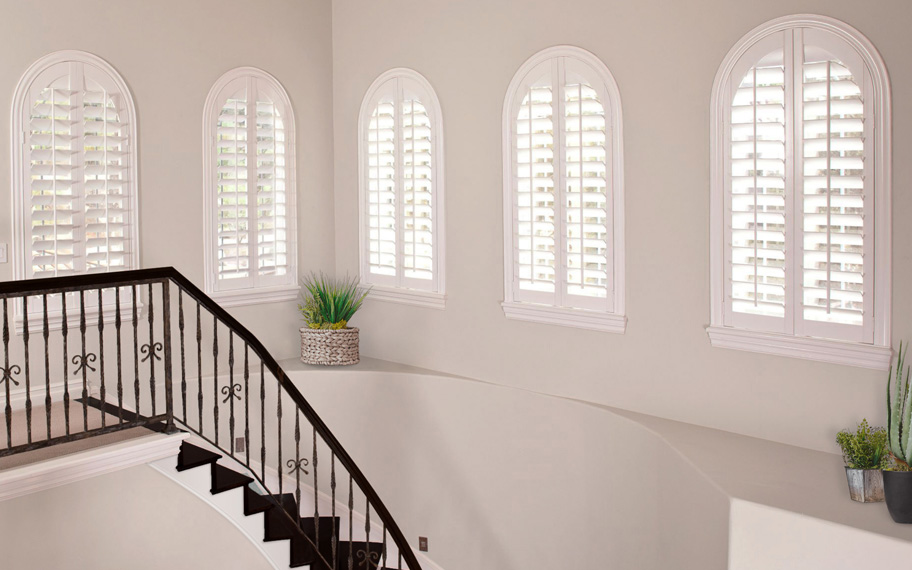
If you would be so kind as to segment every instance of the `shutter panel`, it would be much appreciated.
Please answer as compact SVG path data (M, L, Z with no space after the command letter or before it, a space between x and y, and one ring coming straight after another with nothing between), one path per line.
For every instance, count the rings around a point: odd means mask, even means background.
M554 176L555 172L553 102L552 84L546 79L528 88L520 104L515 124L516 171L515 210L515 249L518 286L520 291L555 293L556 250L555 245L555 191Z
M564 211L567 294L587 297L606 298L608 293L610 264L609 260L608 195L607 131L605 109L595 89L582 81L564 85L564 140L565 184Z
M78 175L79 141L74 135L76 114L74 104L75 92L70 89L70 77L67 73L39 92L32 102L27 129L28 170L30 179L30 207L31 245L29 253L30 276L38 278L72 274L78 272L75 229L78 222L76 179Z
M228 97L222 106L217 119L216 154L217 202L217 238L218 280L246 280L250 275L249 252L248 172L248 157L247 88L243 87Z
M395 278L397 274L397 227L396 223L397 203L396 181L397 131L397 92L384 97L376 106L372 112L368 129L368 169L367 216L369 269L371 274L381 278L376 282L384 282L383 277Z
M780 317L785 317L785 258L786 230L785 161L786 139L785 70L780 51L765 58L764 65L752 67L734 92L731 108L731 172L731 299L733 312Z
M258 270L260 276L284 276L288 273L287 244L286 179L286 142L284 122L279 109L275 102L258 91L258 100L256 104L256 186Z
M409 97L401 104L402 112L401 119L403 204L402 215L403 257L403 272L405 277L432 281L434 275L433 252L433 201L432 134L430 117L424 105L416 97Z
M803 192L803 257L802 273L803 318L807 320L862 326L865 294L864 263L865 238L864 229L865 186L864 179L865 144L864 139L864 105L861 88L847 67L837 60L806 61L803 66L803 129L802 136L804 185Z

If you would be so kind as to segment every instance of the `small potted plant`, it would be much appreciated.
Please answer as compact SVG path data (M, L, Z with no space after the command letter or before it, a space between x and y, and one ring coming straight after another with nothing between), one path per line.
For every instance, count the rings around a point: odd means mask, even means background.
M885 465L886 454L887 434L883 428L872 428L864 418L855 431L843 430L837 434L836 440L841 449L845 464L846 475L851 499L860 502L884 502L882 469Z
M883 472L884 494L886 503L892 519L898 523L912 523L912 391L909 384L911 372L904 362L905 355L902 342L898 351L896 367L891 366L888 378L887 399L889 446L889 463Z
M299 307L306 324L300 330L302 342L302 361L309 364L332 365L350 365L359 363L359 329L347 326L352 317L361 306L368 291L359 287L357 278L331 279L321 273L319 277L312 274L302 281L302 302Z

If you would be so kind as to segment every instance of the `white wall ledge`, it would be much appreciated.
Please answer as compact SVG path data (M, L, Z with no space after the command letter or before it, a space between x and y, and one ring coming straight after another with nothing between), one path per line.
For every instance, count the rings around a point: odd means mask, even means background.
M890 366L893 354L891 348L858 343L817 338L799 337L774 333L743 330L729 327L709 326L706 330L713 347L733 349L845 365L882 370L887 370Z
M254 288L212 292L207 294L223 308L269 303L282 302L295 300L299 297L300 291L298 285L287 285L274 287Z
M502 306L506 317L509 319L571 327L621 334L625 334L627 321L625 316L616 314L594 311L516 302L503 302Z
M370 291L368 295L368 299L397 303L441 310L445 309L446 297L445 293L431 292L414 289L384 286L378 285L370 285Z

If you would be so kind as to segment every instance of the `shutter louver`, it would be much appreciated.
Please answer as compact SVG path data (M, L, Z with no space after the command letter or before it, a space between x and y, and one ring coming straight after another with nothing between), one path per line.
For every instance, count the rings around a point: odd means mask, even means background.
M396 173L397 138L396 133L396 102L384 100L378 103L371 116L368 131L368 199L369 267L371 274L393 277L397 276L397 240L396 217L397 210Z
M217 238L218 280L245 279L249 277L249 248L248 153L247 92L246 87L230 96L222 106L217 119L216 159L217 197Z
M516 221L518 286L522 290L554 293L555 289L555 214L553 97L551 85L529 88L520 105L515 125L516 141Z
M856 325L863 325L864 265L864 211L865 201L864 166L864 104L861 90L851 72L838 60L804 62L803 70L803 171L804 177L803 200L803 315L806 320Z
M258 270L260 276L285 276L288 270L287 246L286 177L286 142L283 119L276 104L267 98L261 96L256 105L257 136L256 141L257 163L257 216Z
M405 277L428 280L433 279L433 201L432 137L430 117L424 105L413 97L402 102L402 150L403 214L402 218L403 244L403 268Z
M731 262L732 308L733 312L783 317L785 313L785 244L786 240L785 151L786 132L785 107L785 69L780 57L778 62L749 70L735 92L731 109Z

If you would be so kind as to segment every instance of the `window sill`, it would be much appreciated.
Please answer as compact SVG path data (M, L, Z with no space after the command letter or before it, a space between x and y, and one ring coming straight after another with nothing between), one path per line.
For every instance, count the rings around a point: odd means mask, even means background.
M888 370L892 361L892 348L842 341L816 338L796 337L782 334L744 330L728 327L710 326L706 329L713 347L733 349L838 364L882 370Z
M301 291L295 284L283 286L241 289L235 290L211 292L207 294L223 308L290 301L297 299Z
M445 309L446 297L444 293L431 292L414 289L374 285L370 285L369 299L410 305L441 310Z
M76 308L68 309L66 321L68 332L79 331L82 318L78 304ZM29 313L28 330L30 334L43 333L44 327L43 313ZM63 330L63 313L59 310L48 311L48 331L54 331ZM97 330L99 311L97 306L85 308L85 319L87 330ZM131 302L123 302L120 309L122 328L132 327L132 316L133 310ZM106 327L116 324L116 307L112 305L104 305L102 321ZM18 309L14 318L14 324L16 332L20 336L24 334L24 317ZM144 305L138 301L136 305L138 320L143 313Z
M506 317L510 319L579 328L621 334L625 333L627 321L625 316L616 314L585 310L514 302L503 302L502 306Z

